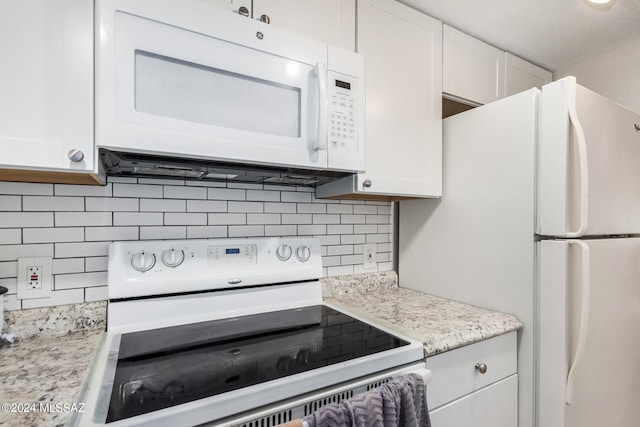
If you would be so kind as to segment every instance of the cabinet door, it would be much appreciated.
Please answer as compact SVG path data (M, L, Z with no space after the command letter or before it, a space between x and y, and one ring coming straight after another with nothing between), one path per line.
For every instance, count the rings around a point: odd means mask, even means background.
M486 104L504 97L504 52L490 45L448 26L444 24L443 35L443 91L454 99L477 104Z
M535 87L540 88L544 85L552 81L552 73L507 52L505 55L505 96L509 96L529 89Z
M441 195L442 136L441 131L442 106L441 102L442 84L441 57L442 53L441 22L392 0L367 0L358 2L358 52L365 55L366 69L366 173L358 175L356 189L365 193L420 197ZM367 187L363 185L366 180L372 185Z
M0 53L2 57L2 78L0 82L0 167L18 169L94 171L93 116L93 2L84 0L21 0L0 2ZM84 160L72 161L68 155L73 149L83 152Z
M433 427L513 427L518 425L517 402L517 374L509 377L430 412L430 420Z
M431 408L437 408L460 397L517 373L517 366L516 331L502 335L427 358L427 366L432 372L432 380L427 393L427 399ZM486 372L482 373L476 368L476 364L482 364L486 366Z
M241 7L245 7L250 15L251 13L251 0L199 0L203 2L220 8L238 13Z
M253 0L253 19L260 19L263 15L269 18L270 24L284 28L292 32L306 36L310 38L352 51L355 49L355 0Z

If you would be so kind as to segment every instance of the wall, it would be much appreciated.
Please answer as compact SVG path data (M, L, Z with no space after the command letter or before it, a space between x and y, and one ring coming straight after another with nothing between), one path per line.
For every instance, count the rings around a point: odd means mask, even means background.
M635 111L640 113L640 39L623 47L607 53L560 70L554 73L554 80L570 75L575 75L579 83Z
M392 269L392 208L390 202L316 200L312 188L245 184L227 184L127 178L110 178L106 187L91 186L0 182L0 284L10 289L4 307L9 310L87 302L107 299L106 285L107 247L111 240L181 239L270 236L318 236L322 241L323 272L326 277L364 272L388 271ZM16 295L17 257L53 256L53 292L51 298L17 300ZM377 268L363 270L361 246L365 243L377 243Z

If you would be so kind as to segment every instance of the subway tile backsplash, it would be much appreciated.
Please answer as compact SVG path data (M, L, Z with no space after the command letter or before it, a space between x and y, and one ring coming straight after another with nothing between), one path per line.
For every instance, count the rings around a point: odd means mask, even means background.
M105 187L94 186L0 182L0 284L10 289L5 301L5 309L12 310L103 300L107 298L106 286L107 250L109 242L117 240L195 239L234 237L315 236L321 238L324 276L332 276L366 272L392 270L392 208L390 202L316 200L312 188L270 185L209 183L158 179L111 178ZM16 298L17 257L53 256L53 290L51 298L22 300ZM377 265L371 269L363 269L362 245L366 243L377 243Z

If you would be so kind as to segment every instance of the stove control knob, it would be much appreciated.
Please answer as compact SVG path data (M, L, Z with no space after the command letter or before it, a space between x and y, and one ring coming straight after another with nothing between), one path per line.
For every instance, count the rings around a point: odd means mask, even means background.
M163 251L161 257L162 261L166 266L175 268L181 264L184 260L185 256L184 251L180 250L176 250L172 248L168 250Z
M135 270L140 272L144 272L148 271L153 268L156 262L155 254L151 253L147 253L143 251L133 255L131 259L131 265Z
M286 261L290 258L292 254L292 250L290 245L285 244L281 244L276 250L276 255L278 259L282 261Z
M296 249L296 257L298 260L302 262L306 262L310 257L310 251L309 247L305 246L301 246Z
M293 365L293 361L291 357L289 356L282 356L277 360L276 364L276 368L279 373L283 374L289 372L289 371Z

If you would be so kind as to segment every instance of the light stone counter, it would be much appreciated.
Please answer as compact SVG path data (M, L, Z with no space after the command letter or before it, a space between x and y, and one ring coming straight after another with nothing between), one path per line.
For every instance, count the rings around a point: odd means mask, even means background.
M43 335L27 337L14 344L0 347L0 403L9 405L9 411L21 410L21 413L7 412L7 405L3 406L0 412L0 425L6 426L35 427L63 426L67 422L74 404L82 403L77 401L79 392L103 333L102 329L95 328L66 333L65 335ZM77 410L82 405L76 405Z
M0 403L35 403L40 410L40 402L55 409L55 404L76 404L81 387L102 337L106 322L106 302L102 302L44 308L5 313L6 331L22 337L17 344L0 346ZM522 326L515 317L397 287L397 275L393 272L382 272L322 279L323 295L328 302L344 307L353 312L423 342L426 355L431 355L518 329ZM71 414L64 412L5 413L0 411L0 425L44 427L64 426Z
M327 302L340 306L360 316L420 341L424 344L425 356L429 356L496 336L520 329L523 325L513 316L403 288L397 288L397 277L394 272L383 273L387 280L381 280L380 273L376 276L366 275L351 276L347 287L342 286L342 281L334 281L325 284L325 298Z

